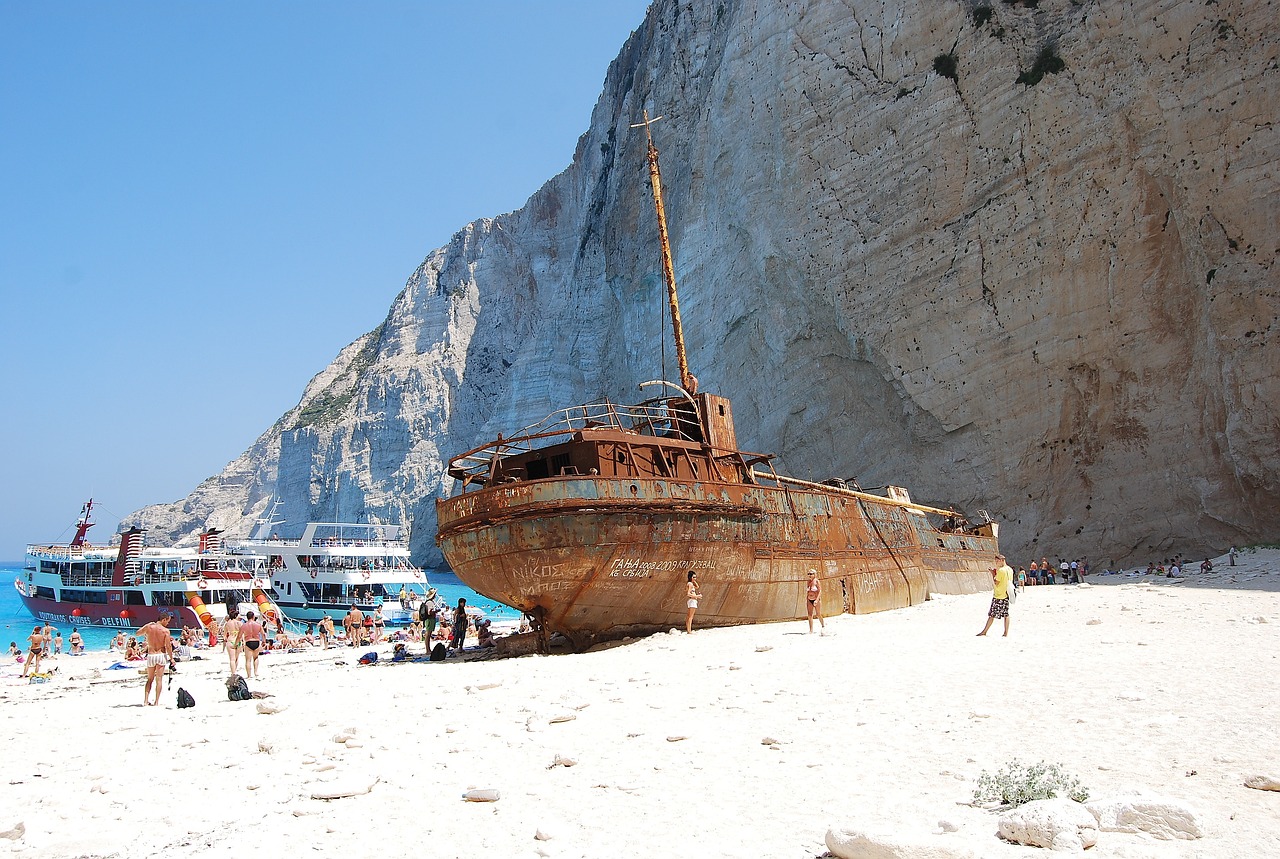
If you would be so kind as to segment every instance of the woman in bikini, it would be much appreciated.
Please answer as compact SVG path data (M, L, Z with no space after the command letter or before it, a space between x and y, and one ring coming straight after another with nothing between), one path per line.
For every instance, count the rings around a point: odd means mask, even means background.
M691 634L693 620L698 606L698 602L702 596L698 588L696 572L689 570L687 576L687 586L686 590L687 604L686 633Z
M241 645L241 632L242 622L234 613L226 621L224 627L225 645L229 660L230 674L238 674Z
M806 605L809 634L813 634L813 619L817 617L823 635L825 635L825 622L822 615L820 606L821 594L821 584L815 569L809 569L806 590Z
M28 655L21 676L26 678L29 673L34 674L38 673L43 652L43 633L42 628L38 623L29 637L29 646Z

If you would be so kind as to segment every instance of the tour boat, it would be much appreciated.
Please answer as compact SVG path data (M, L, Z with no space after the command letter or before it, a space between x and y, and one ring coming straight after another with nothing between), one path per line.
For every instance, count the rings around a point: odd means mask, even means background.
M267 558L268 576L277 606L290 621L313 623L328 615L340 624L341 617L354 605L367 615L380 614L386 625L406 625L414 619L412 609L428 589L425 573L411 563L406 530L395 524L307 523L297 538L281 538L276 529L285 524L269 515L260 520L250 538L233 545L233 551Z
M87 539L93 505L92 498L83 507L70 543L39 543L27 545L24 567L14 585L25 607L34 617L56 624L135 628L168 615L173 628L208 626L225 619L231 606L241 613L255 608L271 614L265 557L225 552L219 529L202 531L194 548L148 546L143 528L127 528L109 545L93 545Z
M820 609L825 615L868 612L913 605L938 594L969 593L990 588L998 550L998 524L982 512L974 523L953 509L918 504L904 488L889 486L877 495L848 480L806 481L775 473L771 455L740 450L729 399L701 391L687 366L656 151L650 136L648 157L679 380L643 383L666 386L667 394L632 407L605 402L562 409L546 420L454 457L448 467L455 494L436 501L439 547L456 576L477 592L530 614L545 650L550 633L562 633L578 648L599 640L685 627L688 575L697 572L700 594L694 624L712 626L805 619L807 574L813 570L821 583Z

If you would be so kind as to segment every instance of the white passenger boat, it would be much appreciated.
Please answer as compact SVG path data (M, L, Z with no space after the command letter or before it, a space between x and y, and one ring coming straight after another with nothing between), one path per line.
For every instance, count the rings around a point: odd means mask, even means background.
M312 623L328 615L339 625L342 617L354 605L366 615L380 614L386 625L405 625L413 621L413 611L428 589L425 573L411 563L406 530L399 525L308 522L298 538L280 537L277 529L285 524L268 517L260 520L251 537L234 545L234 552L265 556L275 603L289 620Z

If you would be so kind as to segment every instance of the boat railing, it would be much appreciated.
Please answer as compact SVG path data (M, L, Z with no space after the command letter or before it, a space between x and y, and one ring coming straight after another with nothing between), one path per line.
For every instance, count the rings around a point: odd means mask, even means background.
M608 400L560 409L508 437L500 436L494 441L454 457L450 462L449 470L455 477L462 476L465 483L486 474L494 457L501 458L531 452L561 438L571 438L575 433L588 429L609 429L641 435L660 437L671 435L685 418L672 410L667 399L657 399L634 405L620 405Z
M84 544L79 546L71 546L67 544L29 544L26 549L26 554L42 556L50 559L83 560L87 558L97 560L110 558L119 547Z

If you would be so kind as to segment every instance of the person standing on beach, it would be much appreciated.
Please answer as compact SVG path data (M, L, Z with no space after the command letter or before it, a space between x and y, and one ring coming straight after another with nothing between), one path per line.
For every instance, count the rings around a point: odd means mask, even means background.
M813 633L813 621L816 616L825 635L825 623L820 609L821 587L816 570L810 569L808 573L808 579L806 589L806 604L809 634Z
M697 575L693 570L689 570L687 574L686 598L687 604L686 633L691 635L693 621L698 607L698 603L702 596L698 588Z
M256 618L254 612L250 611L246 615L246 619L239 631L244 650L244 666L246 679L252 679L258 672L258 656L265 638L265 632L263 626Z
M419 606L418 611L418 618L422 625L423 637L428 654L431 648L431 641L439 618L439 608L436 603L436 591L433 587L427 593L425 598Z
M41 625L37 624L33 627L33 632L29 637L29 646L27 658L22 672L21 677L27 677L29 672L33 674L39 673L40 664L43 653L43 633Z
M449 650L457 649L460 653L463 648L468 625L468 618L466 610L466 598L459 598L458 602L453 614L452 625L452 639Z
M348 638L348 645L353 647L364 644L363 633L364 635L364 614L353 604L344 621L344 626L347 626Z
M230 674L238 674L240 654L242 645L241 630L243 623L236 614L232 614L225 622L224 629L225 648L228 655Z
M1010 625L1009 610L1009 589L1011 585L1013 573L1002 554L997 554L998 567L991 569L994 584L993 597L984 629L977 636L985 636L996 618L1003 618L1004 624L1004 637L1008 637Z
M84 650L83 639L77 628L73 628L69 638L70 650L71 655L82 655Z
M158 621L154 621L143 626L139 632L145 636L148 649L146 660L146 683L144 691L144 706L159 704L164 682L164 674L172 660L173 646L172 636L169 630L170 616L165 613ZM150 694L154 684L155 690L155 702L150 701Z

